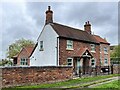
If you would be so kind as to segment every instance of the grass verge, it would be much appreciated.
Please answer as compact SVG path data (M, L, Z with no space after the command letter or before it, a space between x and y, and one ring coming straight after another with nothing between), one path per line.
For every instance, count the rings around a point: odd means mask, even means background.
M120 76L120 75L116 74L112 74L114 75L106 75L102 76L90 77L81 78L69 80L67 81L60 82L47 84L33 85L29 86L25 86L10 88L4 88L1 90L22 90L20 89L25 90L33 90L33 88L58 88L65 87L63 88L68 87L74 86L78 84L82 84L81 85L87 82L90 82L99 80L108 78L116 76Z
M120 90L120 80L115 80L117 81L114 81L101 85L94 87L97 88L102 88L113 89Z

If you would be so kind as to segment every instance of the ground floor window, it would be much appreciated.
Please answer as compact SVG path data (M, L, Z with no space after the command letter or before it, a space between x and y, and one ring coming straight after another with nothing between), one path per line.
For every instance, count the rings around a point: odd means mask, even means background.
M28 59L24 58L21 58L20 65L28 65L28 61L27 63Z
M95 66L95 59L93 59L95 58L91 59L91 66Z
M68 66L72 66L73 64L73 58L67 58L67 64Z
M104 64L108 64L108 59L106 57L104 60Z

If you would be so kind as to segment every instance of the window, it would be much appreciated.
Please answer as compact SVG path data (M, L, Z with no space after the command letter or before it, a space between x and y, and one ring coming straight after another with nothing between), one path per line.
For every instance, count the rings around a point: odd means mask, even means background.
M104 60L104 64L108 64L108 59L106 57Z
M68 58L67 60L67 64L68 66L72 66L73 64L73 58Z
M71 40L67 40L67 49L73 49L73 41Z
M25 58L21 58L20 65L28 65L27 61L29 61Z
M91 51L95 51L95 45L93 44L91 44Z
M107 47L104 47L104 53L107 53L108 51Z
M43 51L43 41L40 41L40 51Z
M95 58L91 59L91 66L95 66L95 59L93 59Z

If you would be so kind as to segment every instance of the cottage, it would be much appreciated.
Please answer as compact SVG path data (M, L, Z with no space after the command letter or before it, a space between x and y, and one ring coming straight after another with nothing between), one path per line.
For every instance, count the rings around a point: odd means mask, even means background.
M105 68L106 66L110 65L110 54L109 47L110 43L108 43L106 39L104 39L97 35L93 35L91 29L91 25L89 21L85 23L84 28L84 30L78 29L64 25L53 22L53 12L50 8L50 6L49 6L47 11L46 12L46 19L45 24L37 40L37 43L35 47L30 56L30 66L61 66L66 65L73 66L74 72L78 74L80 70L81 67L84 74L89 73L89 71L91 67L100 66L101 68Z
M23 47L19 53L17 55L13 56L13 65L16 66L29 66L30 65L30 61L29 57L33 49L33 47L31 46L25 46L27 47Z

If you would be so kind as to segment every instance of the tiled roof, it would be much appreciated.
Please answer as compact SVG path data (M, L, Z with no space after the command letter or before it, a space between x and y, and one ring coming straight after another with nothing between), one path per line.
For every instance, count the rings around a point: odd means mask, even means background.
M28 53L29 57L30 56L34 48L35 47L29 46L25 46L27 47L23 47L21 51L16 55L11 58L17 58L23 49L25 49Z
M107 44L111 44L107 42L106 39L104 39L97 35L93 35L98 42L100 43Z
M86 51L92 58L93 56L91 52L90 52L88 48L82 48L79 50L74 51L76 52L75 56L74 54L73 57L82 57L83 55L83 53L84 55Z
M24 47L27 51L30 57L31 52L33 51L34 47L30 46L26 46L28 47Z
M77 29L63 25L56 23L52 23L50 24L52 27L60 37L69 38L70 39L74 39L87 42L92 43L98 43L94 37L92 36L94 35L89 34L85 31L78 29Z

